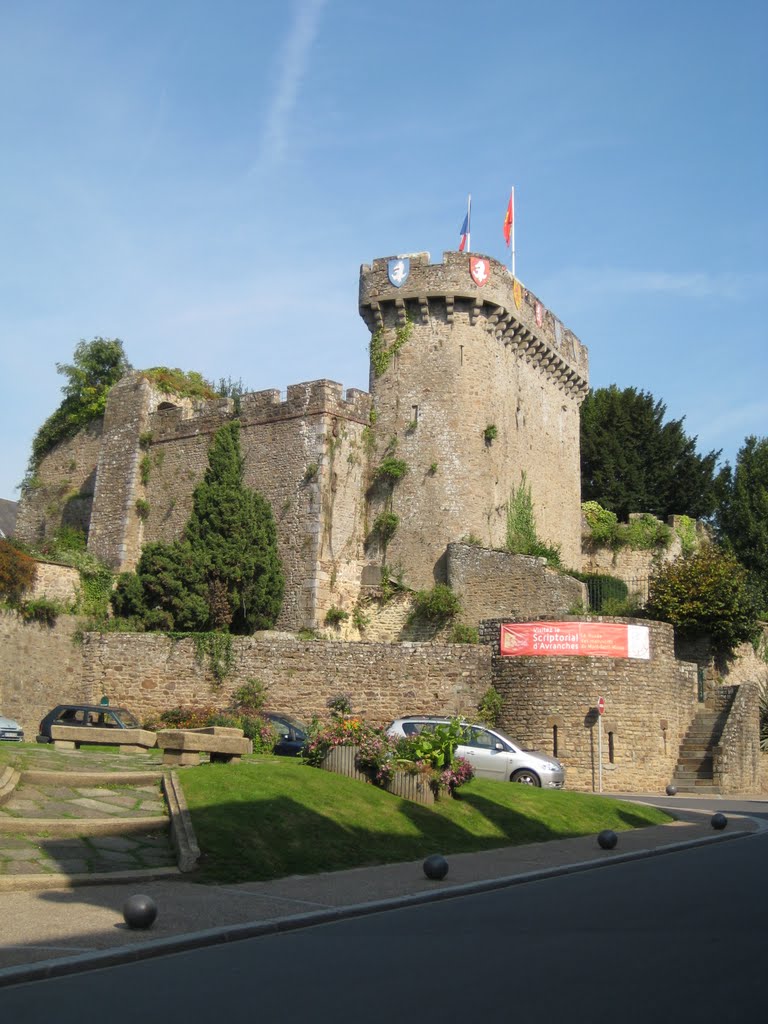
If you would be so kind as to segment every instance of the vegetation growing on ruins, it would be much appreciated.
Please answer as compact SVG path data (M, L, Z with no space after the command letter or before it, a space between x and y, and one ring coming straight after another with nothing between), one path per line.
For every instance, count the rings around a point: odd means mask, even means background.
M147 369L141 371L141 375L155 386L158 390L183 398L210 400L219 396L213 385L199 373L195 371L184 371L178 368L160 366Z
M702 518L710 516L715 509L718 495L716 465L720 452L712 451L702 456L696 452L696 438L685 435L682 419L665 422L666 405L649 394L631 387L621 390L615 385L590 391L580 409L582 498L586 501L596 501L625 521L631 512L644 511L663 519L673 514Z
M635 550L662 550L668 548L673 538L673 532L670 527L648 513L632 517L629 523L619 523L615 513L602 507L597 501L592 500L582 503L581 510L589 532L589 539L594 545L607 547L615 551L625 547ZM695 522L687 517L682 517L692 524L695 538Z
M437 583L432 589L417 591L413 598L414 611L416 616L432 622L444 623L454 617L461 612L461 603L458 597L447 584Z
M346 621L349 617L349 613L341 608L334 605L329 608L325 614L324 623L327 626L338 626L341 622Z
M243 467L239 441L239 423L235 420L216 431L204 478L194 491L192 512L182 538L169 544L157 542L145 545L135 572L121 575L111 602L116 615L134 620L137 628L191 632L219 631L246 634L271 627L279 614L285 583L277 549L277 534L271 508L261 495L242 486Z
M549 546L538 538L531 488L523 470L520 485L511 492L507 507L506 536L506 550L511 553L544 557L555 568L561 568L560 546Z
M122 340L97 337L89 342L81 340L75 348L72 364L56 364L57 372L66 377L68 382L61 387L64 397L59 407L41 426L33 439L30 459L22 489L34 487L37 471L43 458L60 442L72 437L82 428L103 415L109 391L113 385L132 369L124 353Z
M692 554L660 566L651 575L646 613L651 618L672 623L683 637L709 636L717 648L729 653L742 641L753 640L758 636L757 609L754 592L750 587L747 571L733 554L709 543Z
M0 538L0 599L12 605L16 604L21 601L24 591L33 584L37 573L37 564L34 559L22 551L14 544L7 540Z
M384 328L380 327L372 334L369 348L371 365L374 371L375 376L380 376L387 370L393 359L411 337L413 330L413 323L406 313L406 322L395 329L393 342L387 346L384 340Z
M478 705L478 714L479 720L492 728L500 726L503 707L502 696L496 688L491 685L484 693Z

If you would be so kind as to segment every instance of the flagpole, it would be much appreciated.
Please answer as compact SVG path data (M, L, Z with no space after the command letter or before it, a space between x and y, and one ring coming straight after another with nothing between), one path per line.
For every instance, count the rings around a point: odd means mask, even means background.
M511 189L512 211L512 222L511 227L512 231L511 236L511 267L512 277L515 278L515 207L514 196L515 190L513 185Z
M471 194L468 194L467 219L467 252L471 252Z

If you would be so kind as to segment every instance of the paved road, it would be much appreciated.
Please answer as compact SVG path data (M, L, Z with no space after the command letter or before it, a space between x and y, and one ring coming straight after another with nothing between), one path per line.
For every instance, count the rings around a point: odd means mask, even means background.
M722 1022L762 1013L768 897L765 874L768 857L768 832L730 841L522 885L513 888L367 916L280 935L270 936L0 990L0 1019L22 1024L51 1017L61 1024L109 1019L112 1024L140 1020L183 1020L186 1016L267 1020L281 1022L359 1020L369 1024L398 1022L516 1020L523 1015L543 1021L601 1019L628 1022Z

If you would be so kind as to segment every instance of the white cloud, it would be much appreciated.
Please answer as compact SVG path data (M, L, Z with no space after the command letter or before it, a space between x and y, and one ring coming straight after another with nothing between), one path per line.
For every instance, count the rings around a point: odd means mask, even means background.
M285 155L290 118L298 100L300 87L308 66L311 49L318 32L320 17L327 0L299 0L294 19L278 60L278 71L276 85L270 99L264 128L254 170L259 170L271 165L279 164Z
M665 294L694 299L711 297L719 299L730 298L743 298L765 289L768 284L768 273L728 273L716 274L700 271L678 273L662 271L624 270L605 268L571 268L554 275L549 279L546 287L580 294L591 298L596 295L606 296L623 296L635 294Z

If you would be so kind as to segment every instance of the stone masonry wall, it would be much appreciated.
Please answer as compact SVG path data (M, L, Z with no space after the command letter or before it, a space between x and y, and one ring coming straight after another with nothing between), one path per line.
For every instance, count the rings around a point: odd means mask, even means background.
M29 593L25 594L25 598L30 599L45 598L49 600L56 601L66 606L72 605L76 601L80 585L80 575L77 569L67 566L38 561L35 581Z
M749 681L736 686L722 687L720 691L723 705L730 705L728 717L719 742L713 749L713 775L715 783L723 794L734 793L754 793L762 788L759 716L759 688L757 683Z
M508 269L489 259L490 279L481 288L471 279L467 254L445 253L443 263L430 264L428 254L412 255L410 276L399 290L388 283L386 258L361 268L360 311L371 331L386 348L394 344L398 327L410 322L410 335L380 376L372 368L370 388L374 399L377 463L390 451L408 464L408 474L391 490L381 486L372 493L372 517L390 504L401 523L385 554L388 564L401 567L410 586L425 587L444 577L443 553L446 545L474 533L486 547L502 547L505 538L507 501L524 474L531 489L541 539L561 545L565 564L580 566L579 404L587 388L588 364L586 349L528 292L519 291L519 306ZM496 428L493 440L484 436L487 427Z
M73 437L61 442L41 460L33 486L25 488L19 505L15 531L16 539L31 544L50 536L63 525L76 527L87 534L90 518L95 484L96 470L102 439L103 419L97 419Z
M544 617L557 618L566 615L576 606L585 603L585 586L578 580L548 568L543 559L463 544L449 544L447 555L447 581L462 603L461 621L476 626L483 619L527 616L535 619Z
M568 656L558 657L502 657L499 653L500 621L482 623L481 640L493 646L493 681L503 700L503 727L526 747L536 748L555 755L567 766L567 788L590 791L598 788L598 717L595 710L598 695L604 697L607 709L603 716L603 790L621 792L665 788L676 766L680 745L697 707L695 667L675 660L672 626L645 620L638 623L650 629L651 658L647 660ZM634 620L602 618L590 621L629 622Z
M73 642L73 636L78 625L74 617L63 615L58 617L55 626L49 627L34 623L25 623L15 612L5 611L0 616L0 709L3 714L19 721L25 731L25 739L34 741L40 719L60 702L100 699L89 690L83 679L83 647Z
M354 710L375 723L384 724L401 714L424 712L449 714L474 710L489 684L491 649L481 645L386 644L301 641L287 635L263 633L250 638L233 638L234 665L222 684L216 684L207 664L197 659L193 640L174 641L162 636L90 633L85 636L83 647L84 688L89 692L108 695L112 704L125 704L143 720L168 708L184 705L227 707L233 691L253 677L268 685L268 709L289 713L307 721L315 714L326 717L328 697L342 693L352 693Z

